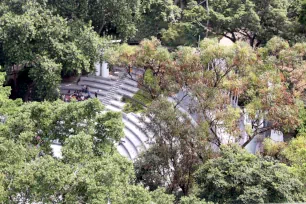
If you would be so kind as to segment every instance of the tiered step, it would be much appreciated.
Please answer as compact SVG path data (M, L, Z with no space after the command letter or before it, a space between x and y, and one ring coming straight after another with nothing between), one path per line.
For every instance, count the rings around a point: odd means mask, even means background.
M130 79L129 78L125 78L123 81L123 83L131 86L136 87L138 86L138 82Z
M98 82L82 81L81 80L78 84L78 85L83 86L85 85L89 87L89 88L93 88L97 90L95 91L100 90L109 91L111 89L112 85L106 84L102 84Z
M106 109L110 111L119 112L123 111L122 110L113 106L108 104L104 104Z
M135 124L126 119L123 119L123 121L125 125L125 129L126 129L131 133L136 136L138 141L140 141L140 143L143 149L147 149L148 147L147 141L148 139L147 135Z
M129 154L129 158L133 160L134 159L136 158L139 153L136 146L135 146L129 138L130 137L123 137L125 138L121 139L121 145L125 147L125 148L128 152Z
M94 76L90 76L86 77L81 77L78 85L72 84L61 84L61 91L68 91L81 90L84 85L88 86L89 93L90 91L93 98L95 92L97 92L99 100L104 104L106 109L110 111L121 112L124 107L125 103L121 102L122 96L132 97L139 90L137 81L128 78L128 76L123 79L119 77L105 78ZM132 114L127 114L123 113L124 132L125 136L118 145L117 148L120 154L132 160L136 158L140 152L149 148L149 143L151 139L142 129L142 125L138 118L139 116ZM132 73L136 80L136 73ZM118 72L118 77L120 74ZM103 90L99 92L98 90Z
M127 158L132 159L130 154L128 150L126 148L122 143L120 143L117 145L117 149L120 154L121 155Z
M119 86L122 87L120 88L124 90L132 93L136 93L139 89L133 86L131 86L127 84L123 84Z
M123 108L125 104L125 103L119 101L113 100L111 100L109 101L111 105L116 107L120 109L124 109Z
M104 103L115 107L121 109L122 109L124 105L123 103L122 105L120 101L116 101L113 99L119 99L123 98L119 96L118 95L116 92L122 83L122 81L123 80L119 79L114 83L113 83L111 87L104 98L101 101Z
M67 91L68 93L69 89L71 91L80 90L81 92L82 88L82 87L78 85L70 83L66 83L68 84L61 84L60 86L60 90L64 92Z
M127 114L123 113L123 122L125 125L124 131L126 138L128 138L130 142L132 142L137 149L138 153L145 150L149 148L149 143L150 139L147 135L142 129L142 124L140 123L138 118L132 114ZM129 147L122 143L122 144L118 146L118 150L122 155L127 157L131 159L133 159L136 157L130 156L128 156L134 154L132 153L131 153Z
M137 136L138 135L136 135L127 128L124 128L124 131L125 137L129 139L133 144L136 148L138 152L142 151L144 148L142 142Z
M145 134L146 138L146 144L150 144L149 145L153 142L154 142L154 136L152 132L150 132L144 131L144 125L140 120L139 118L141 117L139 114L131 113L127 114L124 114L123 117L128 118L129 122L130 121L138 127L138 129L139 129Z
M118 89L116 93L120 94L120 95L129 97L133 97L134 93L121 89Z

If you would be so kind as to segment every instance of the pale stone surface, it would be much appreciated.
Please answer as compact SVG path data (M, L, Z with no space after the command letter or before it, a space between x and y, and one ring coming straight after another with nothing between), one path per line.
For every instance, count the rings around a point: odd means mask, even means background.
M96 71L95 75L96 73L96 76L100 76L101 74L101 67L100 69L101 66L99 62L95 64Z
M109 74L108 63L107 63L103 61L102 66L102 77L107 78L109 77Z
M225 37L224 37L219 41L220 45L230 46L233 45L233 42L229 39Z

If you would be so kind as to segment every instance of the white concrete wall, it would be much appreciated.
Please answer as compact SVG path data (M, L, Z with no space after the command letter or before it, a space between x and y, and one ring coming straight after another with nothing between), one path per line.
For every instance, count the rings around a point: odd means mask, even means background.
M101 65L98 61L96 64L95 62L96 74L95 72L96 76L101 76Z
M278 142L283 142L284 141L283 134L282 132L274 130L271 130L271 135L270 135L272 140Z
M104 60L102 64L102 70L101 68L102 73L102 77L107 78L109 77L109 75L108 62L107 64Z

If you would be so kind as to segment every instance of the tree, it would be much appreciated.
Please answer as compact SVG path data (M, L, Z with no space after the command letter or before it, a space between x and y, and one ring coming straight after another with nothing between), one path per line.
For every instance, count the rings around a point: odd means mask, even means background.
M202 2L198 3L198 1L189 1L189 2L183 12L182 20L177 24L186 23L200 30L199 34L197 36L201 35L203 38L205 31L217 35L223 36L235 42L242 39L247 41L253 48L264 44L275 35L283 37L294 38L294 33L296 29L296 23L295 25L296 18L294 13L293 4L289 4L292 1L284 0L264 1L264 0L257 1L253 0L240 1L232 0L213 0L213 1ZM210 7L206 8L208 2Z
M85 23L91 22L94 27L95 31L101 36L110 35L115 35L125 40L129 39L129 38L134 36L136 32L136 22L139 16L140 2L139 0L134 0L130 1L124 0L117 1L109 0L99 1L101 0L85 0L77 1L69 0L71 1L59 0L49 0L48 4L58 12L62 17L67 18L73 20L87 22Z
M306 1L303 1L302 5L300 6L302 7L300 12L299 21L304 27L306 24Z
M164 76L166 71L172 64L172 55L166 48L161 46L161 42L153 36L151 40L147 39L142 40L139 47L137 47L124 44L120 46L106 50L104 54L104 58L113 65L124 67L129 75L129 78L138 82L139 86L150 95L151 99L156 99L167 86ZM145 72L142 76L133 76L132 71L135 66L138 67L143 68Z
M267 43L267 47L258 50L253 50L250 46L245 43L237 43L232 46L226 46L218 45L216 40L205 40L200 43L200 49L186 47L180 48L174 54L174 65L167 69L166 76L168 88L174 93L182 90L189 95L189 108L191 113L196 113L197 120L205 121L210 132L211 137L210 141L219 146L223 143L235 142L244 147L256 136L264 133L272 129L283 131L288 131L296 129L301 122L298 117L298 113L302 106L300 98L304 86L305 74L303 55L304 51L303 44L297 44L291 47L283 41L277 41L273 38ZM273 50L272 44L276 46L275 52L266 50ZM245 117L249 119L249 123L243 122Z
M137 180L152 190L156 189L160 186L164 186L168 193L172 193L177 194L181 191L183 195L188 195L192 188L194 182L193 173L197 168L197 166L211 156L210 148L207 142L205 129L201 126L195 127L191 119L186 115L175 108L173 104L164 99L160 99L153 102L146 112L143 121L145 125L145 129L151 133L154 137L154 144L136 160L134 165L136 172Z
M17 108L22 102L21 100L17 100L13 101L9 99L10 91L11 93L11 88L9 87L3 87L3 84L5 80L5 73L1 72L0 73L0 111L1 121L2 123L4 119L5 120L7 114L9 114L16 111L19 108Z
M0 40L5 58L4 65L8 72L15 71L11 68L27 69L31 69L29 75L33 81L36 88L37 95L39 100L49 99L54 101L56 90L60 81L60 76L61 72L65 73L73 71L79 74L82 70L89 71L94 70L94 63L100 60L101 40L88 25L79 25L75 24L71 28L67 21L61 17L53 15L51 11L47 9L35 1L29 1L21 5L18 13L13 10L5 10L0 18L2 23L0 28L1 32ZM2 3L3 8L6 8L6 4ZM50 93L45 93L47 89Z
M77 20L75 19L82 19L80 20L86 19L87 15L88 17L89 0L80 0L76 1L70 0L66 1L60 0L47 0L48 4L55 8L60 15L65 18Z
M193 195L192 196L186 197L182 197L180 201L180 204L210 204L213 202L207 202L204 200L202 200L197 197Z
M291 173L286 165L270 159L250 154L236 146L230 147L223 146L220 157L209 161L200 167L196 174L196 181L199 186L199 193L200 197L215 202L255 203L278 202L295 202L304 201L302 184L298 179L298 178Z
M112 28L113 26L121 39L125 40L134 36L136 32L136 27L135 23L137 19L139 14L138 15L140 4L140 0L125 0L115 1L109 0L105 1L95 0L89 0L89 14L88 18L92 21L96 31L101 35L104 31L105 34L111 33Z
M181 19L178 21L170 23L168 29L162 33L162 39L165 44L174 45L195 45L198 43L199 39L204 37L204 32L202 31L207 31L207 10L203 6L199 4L195 1L189 1L185 8L183 9ZM203 3L206 1L202 2Z
M169 23L173 23L179 21L180 17L181 10L178 6L174 4L173 0L154 0L150 1L143 1L140 8L140 14L139 18L136 22L137 27L137 31L135 37L130 40L140 41L146 38L155 37L160 37L163 31L163 29L167 29Z
M141 186L134 184L135 177L132 163L118 154L115 147L123 135L123 125L120 113L105 112L101 103L96 99L86 101L65 103L61 101L49 102L35 102L23 104L16 111L7 113L7 120L0 125L0 201L6 203L31 203L35 202L50 203L105 203L109 201L113 203L162 203L173 200L172 196L165 195L161 189L151 193ZM59 139L62 145L60 158L54 158L50 146L51 140Z
M306 168L305 170L306 164L305 145L306 144L305 133L298 136L298 137L291 140L288 145L281 153L287 160L288 164L292 166L291 171L298 175L302 182L305 184L306 180L305 181Z
M174 203L175 199L174 195L170 194L166 194L165 192L167 191L163 188L159 188L154 191L152 191L150 192L152 199L153 199L155 204Z

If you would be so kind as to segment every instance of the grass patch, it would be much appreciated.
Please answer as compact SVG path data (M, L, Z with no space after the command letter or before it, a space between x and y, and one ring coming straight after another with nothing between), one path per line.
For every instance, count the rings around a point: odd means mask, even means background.
M144 106L150 106L150 105L152 102L151 96L146 92L142 90L138 90L132 98L132 99L125 97L123 98L123 102L125 102L126 103L123 109L124 112L129 113L133 112L136 113L140 113L144 111L146 107Z

